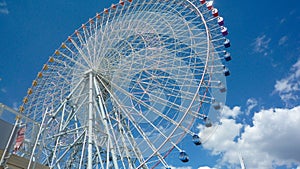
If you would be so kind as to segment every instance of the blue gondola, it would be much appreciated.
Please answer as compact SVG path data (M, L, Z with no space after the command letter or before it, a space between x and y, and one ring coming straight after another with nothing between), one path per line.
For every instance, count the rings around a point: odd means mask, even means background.
M227 48L229 48L231 46L230 41L229 39L225 39L224 43L224 47Z
M225 26L221 26L221 31L223 36L227 36L228 34L228 30Z
M194 144L196 145L200 145L203 143L200 141L200 137L199 136L195 134L196 135L193 135L192 139Z
M184 163L189 161L189 159L188 155L184 152L180 152L179 157L179 158L183 163L184 161Z
M224 56L225 61L230 61L231 60L231 56L229 52L226 52L226 54Z
M230 75L230 71L228 69L224 69L224 74L225 76L229 76Z

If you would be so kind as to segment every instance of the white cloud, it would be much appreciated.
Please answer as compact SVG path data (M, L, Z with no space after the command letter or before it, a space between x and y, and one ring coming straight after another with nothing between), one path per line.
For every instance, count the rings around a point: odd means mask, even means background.
M269 45L271 41L271 38L269 38L265 35L263 35L258 37L257 37L252 44L254 47L253 51L256 53L259 53L264 55L265 56L266 56L272 52L269 48Z
M228 108L230 107L224 106L223 109L222 114L223 118L228 118L232 117L230 118L235 118L242 113L240 107L236 106L232 109Z
M242 154L247 169L254 169L258 168L263 169L270 169L275 167L273 166L279 166L284 165L291 168L291 165L300 165L300 145L299 147L300 139L299 131L300 125L300 106L289 109L282 109L278 108L274 109L262 110L254 114L253 119L253 126L241 124L234 119L222 119L217 131L211 137L209 141L203 144L203 148L211 150L213 155L221 155L219 166L227 166L227 168L235 168L239 166L239 153ZM228 111L234 111L231 109L224 109Z
M185 167L180 167L168 166L172 169L191 169L193 168L189 166Z
M204 167L200 167L197 169L215 169L217 168L213 168L206 166L202 166Z
M7 9L7 5L5 1L3 1L1 2L0 0L0 14L9 14L9 10Z
M285 44L286 44L286 43L288 39L288 37L286 36L282 36L284 37L281 37L278 43L279 46L281 46Z
M298 92L300 91L300 58L292 67L289 75L286 77L282 79L276 81L274 92L279 94L280 98L288 105L292 103L291 102L295 101L296 103L299 99L299 97L297 93Z
M282 18L280 21L280 24L282 24L286 22L286 18Z
M17 111L18 111L18 107L19 107L17 102L15 102L14 101L13 106L12 108Z
M252 98L248 99L246 104L247 104L248 107L247 108L246 114L249 115L252 109L257 106L258 103L257 100L253 99L255 98Z
M3 93L7 93L7 90L5 88L1 88L1 92Z

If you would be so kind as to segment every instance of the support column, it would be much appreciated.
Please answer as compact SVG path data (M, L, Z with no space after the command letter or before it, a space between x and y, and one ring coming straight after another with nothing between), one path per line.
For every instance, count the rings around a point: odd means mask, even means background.
M93 147L93 114L93 72L89 72L89 95L88 116L88 162L87 169L92 169L93 167L92 161Z

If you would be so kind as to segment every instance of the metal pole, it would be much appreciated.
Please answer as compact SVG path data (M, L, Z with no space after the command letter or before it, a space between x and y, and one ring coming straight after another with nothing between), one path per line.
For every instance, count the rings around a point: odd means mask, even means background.
M93 74L92 70L90 73L89 71L89 99L88 112L89 110L88 119L89 119L88 122L88 162L87 169L92 169L92 159L93 149L92 151L93 145L93 127L93 94Z
M16 131L18 130L19 122L19 118L17 118L14 126L11 132L11 134L4 150L1 158L0 165L1 166L3 166L3 168L6 164L6 160L7 156L11 155L10 154L9 152L13 143L14 140L12 139L14 139L16 135Z
M46 111L43 116L42 121L39 127L40 127L40 128L37 135L34 146L32 150L30 158L27 169L30 169L31 167L32 162L34 162L35 164L36 160L37 159L34 159L35 150L37 146L39 139L40 136L44 129L44 125L43 127L47 114L48 116L48 109L47 107Z

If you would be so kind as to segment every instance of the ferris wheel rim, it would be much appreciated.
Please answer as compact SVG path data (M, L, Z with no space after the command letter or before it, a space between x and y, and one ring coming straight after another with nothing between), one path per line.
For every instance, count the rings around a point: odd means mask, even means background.
M212 39L208 26L206 22L206 19L198 8L190 0L186 0L186 2L194 8L197 12L198 16L202 21L205 26L207 46L206 53L206 55L204 67L205 72L201 75L201 79L196 89L195 90L193 97L190 101L189 106L186 108L184 113L179 121L171 124L176 125L169 134L168 136L164 136L165 138L161 145L156 148L153 152L144 162L140 163L139 167L140 167L146 164L153 156L157 155L160 150L161 149L169 142L171 138L178 129L182 127L181 125L186 118L189 114L189 111L197 99L196 99L199 92L202 84L204 84L205 78L209 65L209 59L214 51L210 48L212 48L212 44L211 43ZM71 41L71 42L75 47L76 49L80 48L74 44L76 44L72 38L73 36L77 36L78 31L74 31L76 32L69 37L62 45L60 49L56 50L54 55L63 55L63 52L59 52L61 48L69 48L66 45L67 41ZM143 114L138 114L144 119L155 128L155 125L147 120L147 118L143 117ZM84 24L79 30L84 32L86 28ZM75 62L75 64L80 67L84 67L84 64L83 66L79 60L79 64L76 64L78 62ZM73 94L69 93L64 102L67 102L68 98ZM182 135L182 137L189 131L187 130L183 130ZM180 136L177 141L176 140L173 146L177 144L181 139ZM94 72L100 76L95 70L91 69L87 70L93 72ZM83 58L83 60L88 60L88 58L84 58L84 54L80 54ZM81 53L85 50L89 51L89 48L83 49L83 51L81 47ZM191 128L189 127L193 124L191 122L186 128ZM79 85L83 80L84 82L84 78L83 77L78 84ZM204 91L204 97L201 99L205 100L206 91L205 93ZM209 82L205 90L208 90L209 86ZM92 19L96 19L98 17L98 13L97 15ZM105 10L102 14L106 14ZM82 74L87 74L87 71ZM202 108L202 104L199 108L200 109ZM88 61L85 62L89 65ZM91 23L90 19L88 23ZM162 131L158 130L156 131L160 132ZM51 63L51 58L49 60ZM193 117L191 118L195 118L197 117ZM78 82L78 80L75 81ZM212 69L211 72L212 74Z

